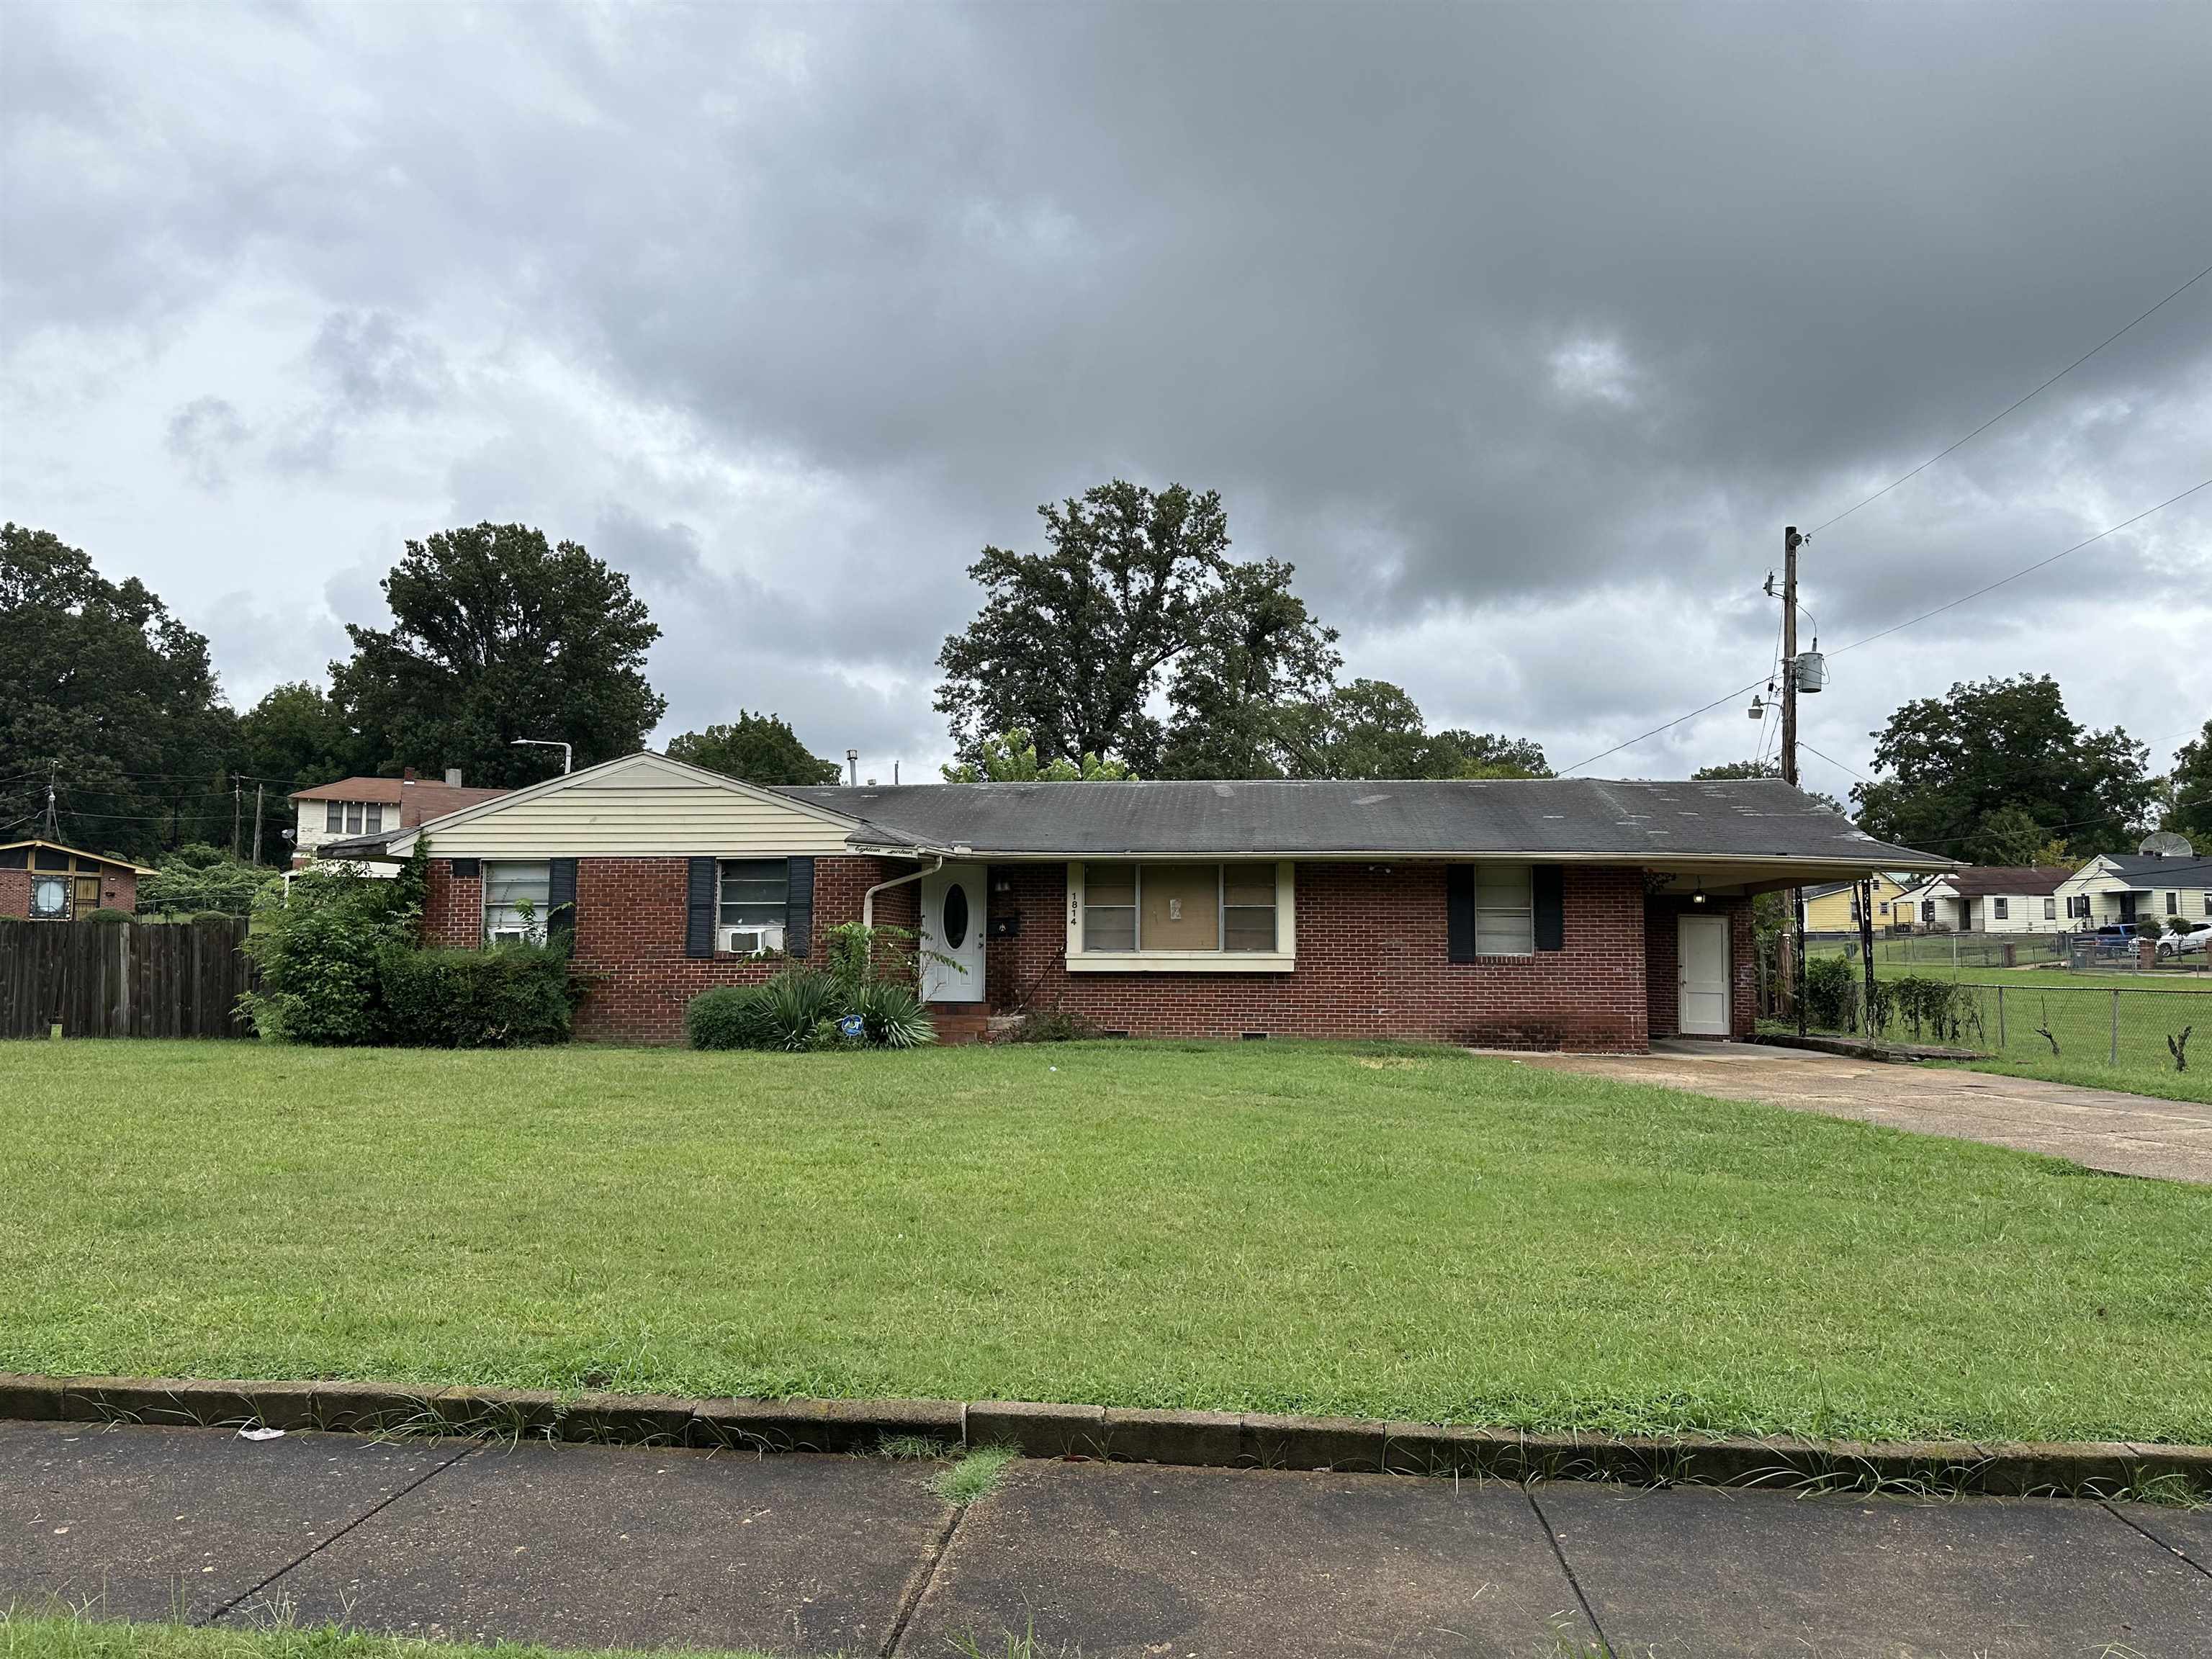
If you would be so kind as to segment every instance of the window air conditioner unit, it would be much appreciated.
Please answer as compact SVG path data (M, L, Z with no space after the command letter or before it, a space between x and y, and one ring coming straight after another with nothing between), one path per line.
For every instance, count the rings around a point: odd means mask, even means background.
M532 937L529 930L518 928L493 929L489 935L490 943L495 945L526 945L531 942Z
M782 928L771 926L750 926L747 927L727 927L721 930L722 949L726 953L749 956L781 950L784 937Z

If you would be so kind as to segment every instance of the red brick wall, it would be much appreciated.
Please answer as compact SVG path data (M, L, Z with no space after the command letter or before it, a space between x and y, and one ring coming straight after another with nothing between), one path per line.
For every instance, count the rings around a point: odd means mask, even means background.
M580 860L572 971L586 988L577 1012L576 1035L586 1039L680 1043L685 1006L692 996L716 986L760 982L781 965L727 957L694 959L684 955L688 860L677 857ZM816 860L816 889L810 961L822 961L827 928L860 919L866 888L915 866L878 859L826 857ZM481 880L453 877L450 860L432 859L424 923L426 942L466 947L476 944L481 933ZM876 922L912 927L917 914L915 884L881 895Z
M33 872L27 869L0 869L0 917L27 918L30 913L30 891ZM106 866L100 869L101 896L100 907L133 912L136 907L136 872ZM76 875L69 872L40 872L44 875L58 875L70 884L70 892L74 896ZM80 914L73 906L71 914Z
M1675 1027L1674 902L1645 901L1640 870L1566 868L1564 950L1454 964L1448 960L1443 866L1305 863L1297 868L1297 970L1288 974L1069 974L1065 964L1066 869L1060 865L994 865L988 874L989 917L1020 916L1018 936L988 939L986 988L994 1012L1062 1006L1103 1028L1146 1036L1235 1037L1249 1031L1300 1036L1406 1037L1494 1047L1636 1052ZM775 964L684 956L687 860L682 858L580 860L574 969L586 985L576 1029L586 1039L680 1043L685 1003L707 988L763 981ZM821 961L826 929L858 918L867 886L916 867L894 860L818 858L812 960ZM481 882L453 878L449 860L432 860L424 930L428 943L474 945L480 928ZM1749 901L1715 900L1732 918L1736 1034L1752 1030L1753 983ZM876 921L911 929L917 921L917 883L883 894Z
M1647 986L1650 1035L1656 1039L1679 1034L1679 938L1676 919L1683 910L1692 908L1686 899L1653 898L1646 905ZM1699 908L1708 914L1724 914L1730 919L1731 1036L1745 1039L1754 1033L1756 1016L1756 981L1752 901L1747 898L1715 898Z
M1639 870L1567 868L1565 878L1565 949L1457 964L1449 962L1444 866L1306 863L1297 866L1295 972L1288 974L1069 974L1065 967L1066 888L1064 866L996 866L991 870L991 915L1021 915L1019 937L991 939L986 981L995 1009L1062 1006L1104 1028L1148 1036L1234 1037L1249 1031L1307 1036L1405 1037L1511 1048L1637 1051L1646 1047L1648 995L1644 951L1644 900Z

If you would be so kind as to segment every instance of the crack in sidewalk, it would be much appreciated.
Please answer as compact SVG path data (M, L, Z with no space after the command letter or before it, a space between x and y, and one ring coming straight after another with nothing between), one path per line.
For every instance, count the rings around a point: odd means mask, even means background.
M894 1659L902 1643L909 1624L935 1579L971 1504L957 1505L951 1517L939 1532L933 1551L923 1571L915 1577L879 1652L881 1659Z
M2100 1499L2098 1505L2116 1519L2136 1532L2163 1551L2172 1554L2207 1578L2212 1578L2212 1566L2199 1561L2183 1548L2174 1546L2130 1516L2113 1508L2111 1501Z
M477 1450L486 1443L473 1437L463 1443L459 1450L391 1493L340 1528L314 1543L301 1554L194 1621L204 1626L210 1626L399 1500Z
M1546 1536L1569 1584L1597 1641L1600 1654L1606 1659L1616 1658L1591 1603L1565 1554L1559 1537L1541 1508L1534 1488L1524 1484L1522 1489Z

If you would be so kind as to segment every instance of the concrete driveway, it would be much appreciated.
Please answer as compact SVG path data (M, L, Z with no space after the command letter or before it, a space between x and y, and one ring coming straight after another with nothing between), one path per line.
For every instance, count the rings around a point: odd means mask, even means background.
M1522 1063L1747 1100L2041 1152L2113 1173L2212 1184L2212 1106L1937 1066L1871 1062L1761 1044L1661 1041L1648 1056L1520 1055Z

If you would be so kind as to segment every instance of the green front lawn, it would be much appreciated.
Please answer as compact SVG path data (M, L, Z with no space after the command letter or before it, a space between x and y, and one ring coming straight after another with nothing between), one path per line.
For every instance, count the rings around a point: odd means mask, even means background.
M2212 1188L2104 1177L2027 1154L1441 1051L1310 1044L1087 1044L793 1057L580 1048L488 1054L314 1050L244 1043L72 1042L0 1044L0 1370L255 1377L318 1376L678 1392L1018 1398L1371 1415L1561 1429L1788 1431L1844 1436L2212 1440Z

